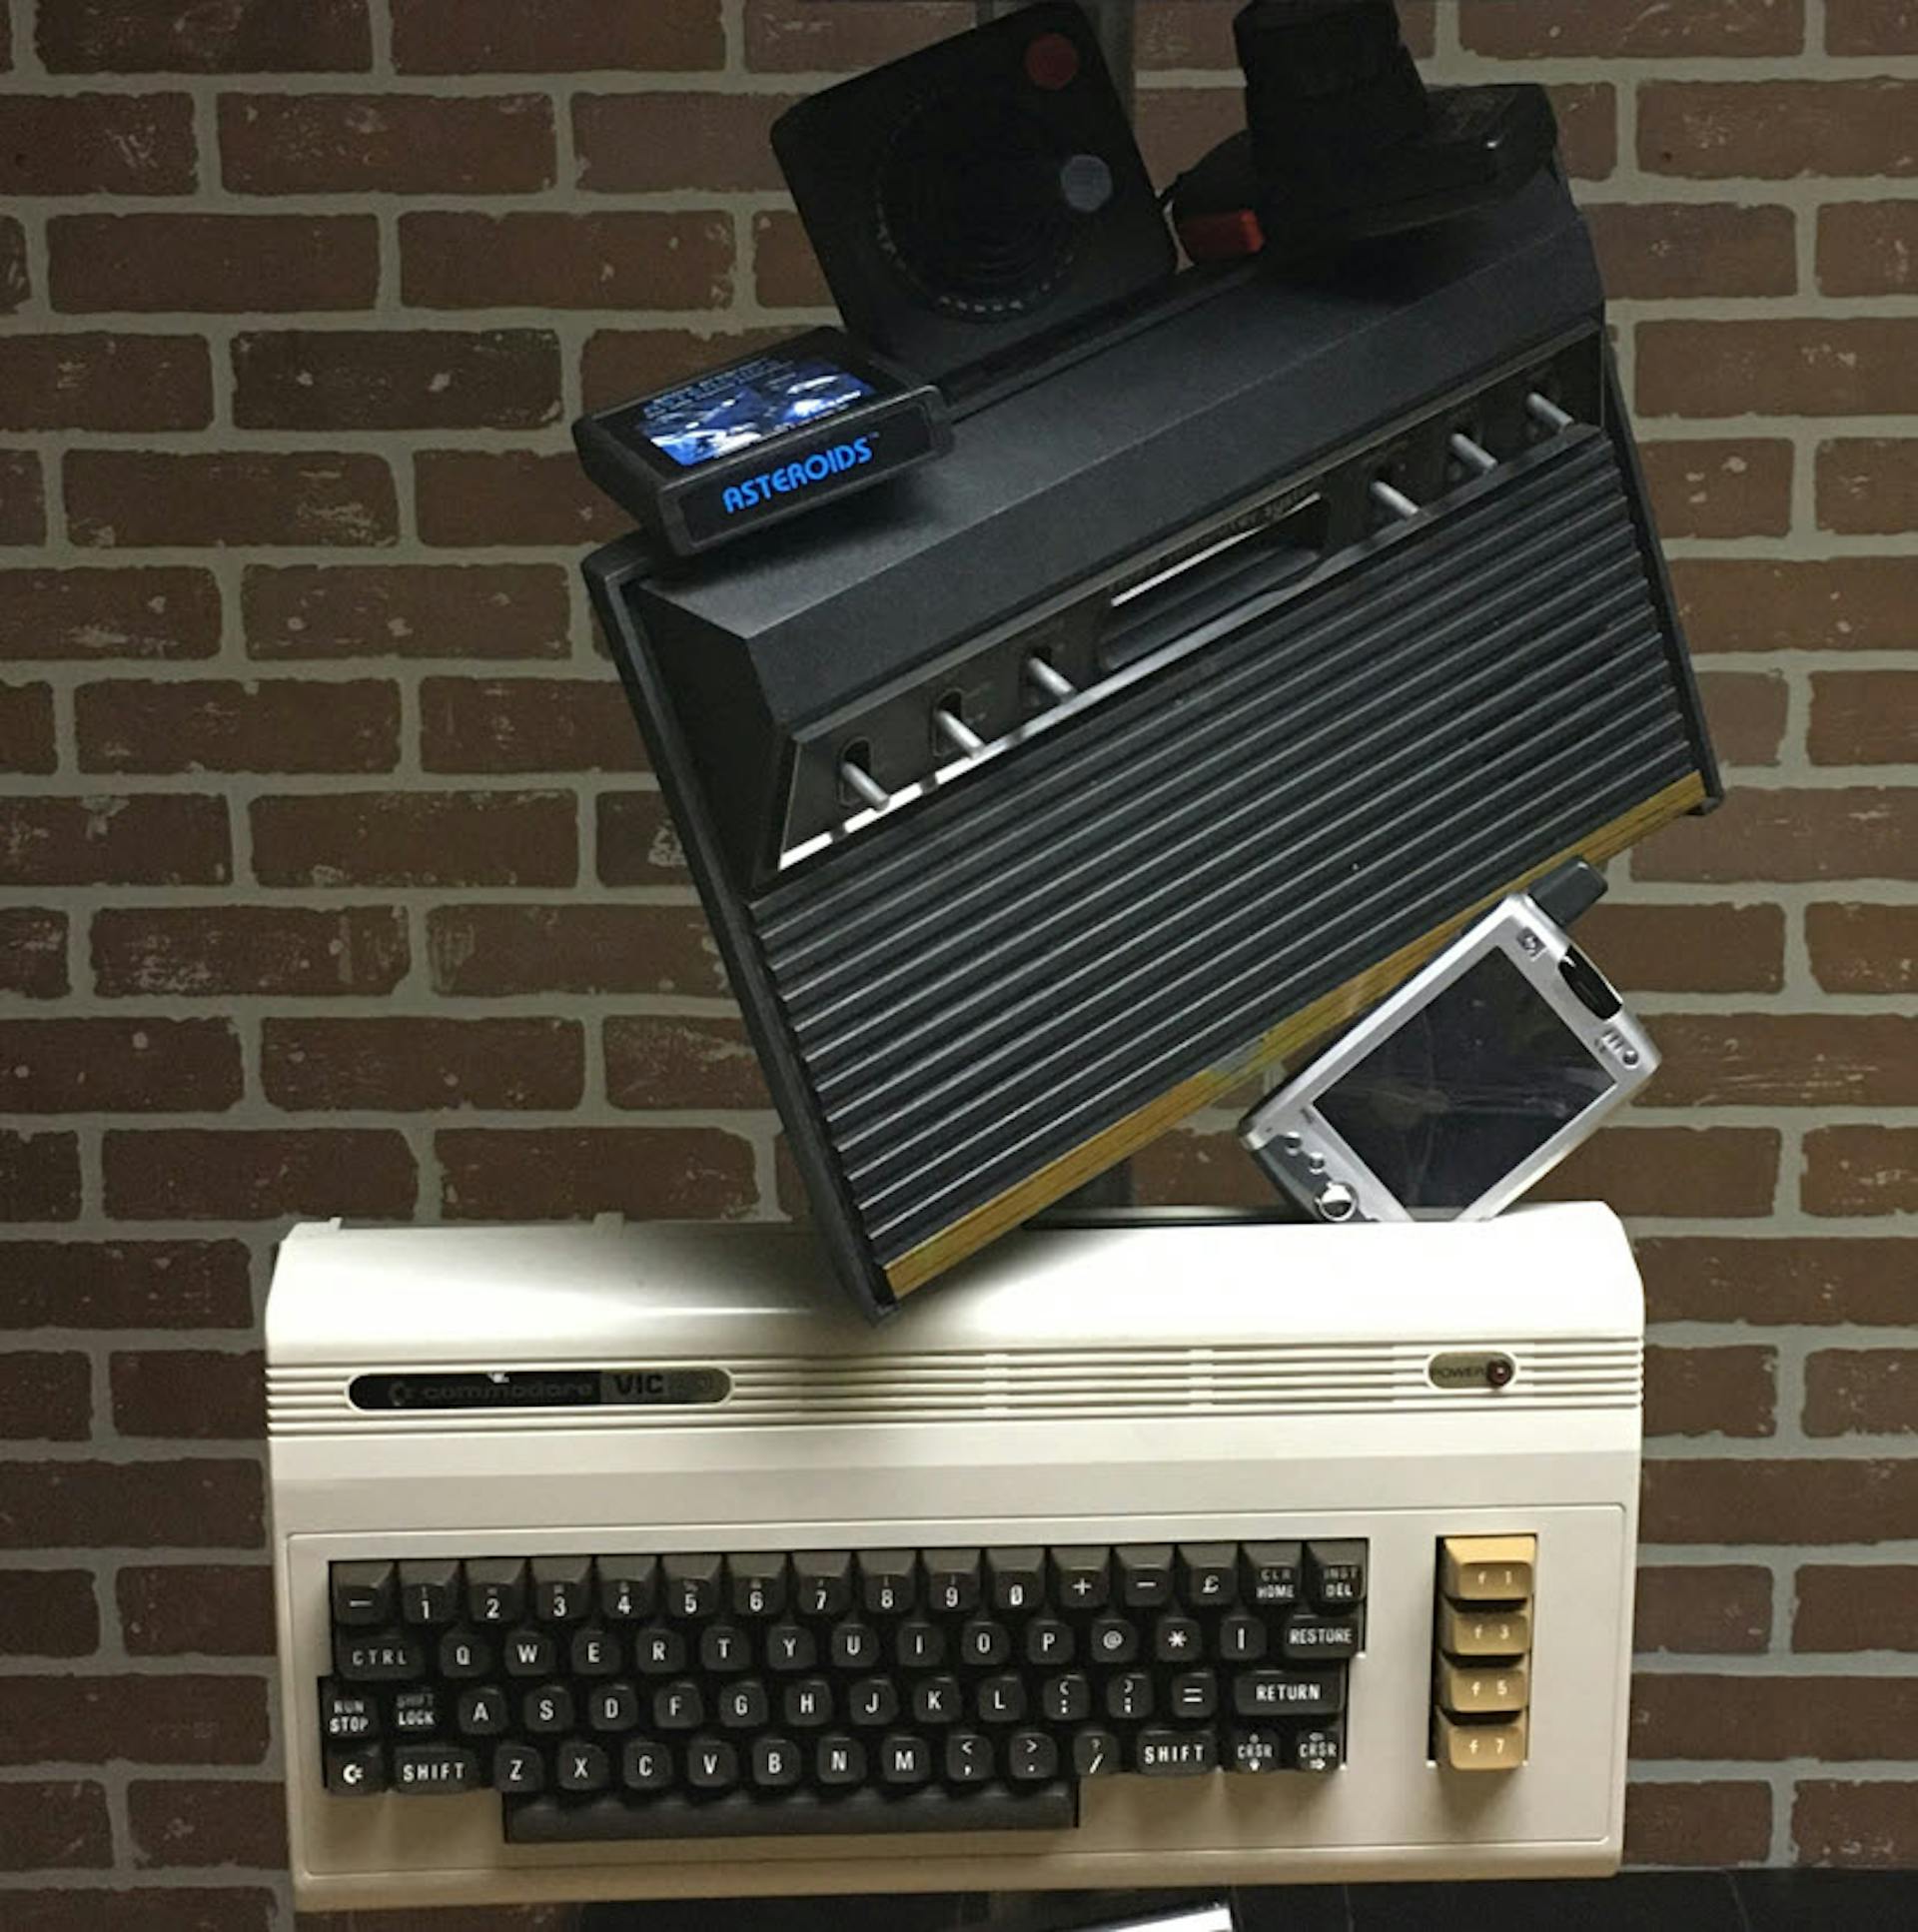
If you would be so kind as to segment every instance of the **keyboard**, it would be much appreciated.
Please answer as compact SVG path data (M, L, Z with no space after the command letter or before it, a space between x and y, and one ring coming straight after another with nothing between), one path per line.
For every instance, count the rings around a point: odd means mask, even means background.
M642 1896L1089 1886L1608 1870L1620 1849L1642 1314L1627 1245L1605 1210L1560 1206L1479 1225L1335 1229L1153 1219L1023 1233L878 1332L839 1310L808 1237L784 1227L298 1230L284 1247L268 1310L270 1428L294 1872L301 1904L318 1908Z

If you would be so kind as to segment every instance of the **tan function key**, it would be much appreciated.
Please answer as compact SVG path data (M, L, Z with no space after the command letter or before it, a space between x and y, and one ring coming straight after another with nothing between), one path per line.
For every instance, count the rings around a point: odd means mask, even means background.
M1460 1601L1511 1601L1530 1597L1536 1540L1532 1535L1450 1536L1441 1542L1441 1591L1447 1597Z
M1506 1723L1456 1723L1440 1711L1436 1718L1438 1759L1442 1767L1458 1771L1510 1771L1524 1763L1527 1741L1527 1724L1523 1714Z
M1522 1609L1463 1606L1447 1602L1440 1605L1438 1648L1456 1657L1522 1657L1529 1649L1529 1614Z
M1523 1661L1479 1666L1441 1657L1438 1667L1438 1703L1447 1711L1457 1715L1485 1715L1523 1712L1528 1700L1528 1671Z

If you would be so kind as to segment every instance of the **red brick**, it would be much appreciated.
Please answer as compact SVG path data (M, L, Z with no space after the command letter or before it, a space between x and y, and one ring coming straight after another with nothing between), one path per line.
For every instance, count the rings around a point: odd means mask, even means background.
M31 1442L67 1442L88 1440L92 1415L90 1362L84 1355L51 1351L0 1352L0 1389L6 1390L6 1402L0 1409L0 1441Z
M1234 69L1237 65L1231 27L1235 9L1229 0L1145 0L1139 11L1136 36L1139 63L1146 69Z
M237 994L312 997L377 995L391 992L407 974L409 954L405 915L393 907L352 907L322 910L297 907L232 905L158 908L103 908L94 915L91 939L96 991L105 996L223 997Z
M1918 1212L1918 1128L1891 1128L1861 1125L1815 1128L1805 1137L1801 1200L1806 1213L1821 1216L1868 1216Z
M1818 449L1816 479L1819 527L1845 534L1900 534L1918 528L1918 439L1849 439L1824 443Z
M423 767L432 772L545 772L587 770L633 771L645 767L645 755L631 711L618 682L609 674L592 679L475 679L439 677L425 679L420 687Z
M1149 175L1156 182L1169 182L1210 153L1215 146L1245 128L1245 103L1243 86L1160 86L1143 90L1137 100L1136 127Z
M569 649L569 606L566 573L555 565L249 566L244 576L243 613L249 655L264 659L321 659L365 656L494 658L564 657Z
M104 1868L113 1864L112 1833L103 1788L94 1782L8 1782L0 1783L0 1871L15 1872L68 1868Z
M129 1241L94 1243L22 1240L0 1243L0 1278L7 1280L8 1294L0 1303L0 1329L50 1327L93 1329L244 1329L253 1326L249 1251L238 1241Z
M510 194L550 189L557 179L552 103L543 95L523 94L463 99L401 94L290 94L223 95L218 105L223 184L239 194Z
M805 232L794 215L782 212L755 214L751 224L755 298L764 307L812 309L831 307L832 298Z
M662 798L656 791L601 793L596 801L598 875L603 884L613 886L683 884L688 877L683 846Z
M115 1932L266 1932L280 1922L273 1892L251 1887L196 1888L168 1886L137 1890L73 1888L7 1891L8 1932L97 1932L109 1924Z
M1749 1456L1719 1460L1650 1459L1645 1462L1641 1490L1640 1541L1649 1544L1830 1544L1910 1538L1918 1533L1918 1459L1874 1460L1852 1457L1817 1460L1760 1459Z
M859 0L745 0L745 41L747 65L754 70L811 73L851 73L887 63L934 41L966 31L975 24L975 11L961 0L895 0L878 8Z
M265 1436L264 1358L259 1353L235 1353L204 1350L145 1350L114 1353L109 1366L115 1426L123 1437L205 1441L258 1441Z
M268 1742L265 1678L236 1676L123 1674L118 1676L47 1676L0 1678L0 1763L30 1764L41 1759L104 1762L118 1758L141 1764L256 1763L264 1758Z
M262 1032L262 1082L269 1101L288 1110L452 1111L459 1108L561 1110L577 1107L583 1095L584 1038L578 1021L543 1018L470 1020L410 1017L387 1019L267 1019Z
M0 908L0 992L38 999L61 998L69 989L66 958L67 926L65 913L28 907Z
M572 109L575 146L579 159L578 186L589 191L628 193L691 189L736 192L780 190L784 181L770 147L770 125L798 97L787 95L680 92L574 96Z
M1910 1565L1845 1563L1832 1565L1801 1565L1796 1572L1796 1605L1792 1629L1792 1649L1802 1652L1821 1653L1884 1650L1918 1651L1918 1568Z
M638 1109L719 1108L763 1111L771 1105L755 1053L740 1022L733 1019L635 1016L609 1018L604 1029L607 1098L613 1106Z
M264 1564L170 1564L121 1567L116 1580L117 1605L126 1648L134 1656L218 1655L223 1656L270 1656L276 1643L272 1570Z
M370 772L393 769L399 754L399 698L396 686L379 680L330 681L321 686L297 681L170 680L166 682L125 679L82 685L75 692L79 769L88 772L166 773L207 771Z
M1857 650L1908 648L1910 640L1909 613L1918 597L1918 557L1861 556L1809 561L1716 558L1676 560L1672 571L1693 650L1701 653L1823 648Z
M1791 1836L1798 1863L1808 1866L1863 1868L1906 1868L1918 1863L1918 1781L1875 1780L1854 1783L1827 1779L1799 1779L1791 1815Z
M1813 973L1820 986L1827 992L1865 994L1918 994L1918 905L1819 903L1806 907L1806 931Z
M1752 414L1821 416L1918 413L1918 318L1782 319L1729 321L1670 321L1641 323L1637 332L1637 407L1644 415L1707 418Z
M1689 1758L1755 1760L1803 1757L1839 1762L1875 1758L1907 1758L1918 1748L1918 1679L1878 1679L1860 1676L1799 1678L1656 1672L1640 1674L1633 1683L1631 1747L1635 1759Z
M1463 0L1459 16L1460 37L1465 48L1497 58L1612 56L1772 56L1798 53L1804 45L1803 0L1688 0L1684 7L1650 4L1645 0L1530 0L1518 7L1505 0Z
M31 95L17 93L0 100L0 196L56 196L76 194L163 195L191 193L196 184L193 102L186 93Z
M1637 1573L1633 1647L1640 1653L1730 1654L1764 1652L1770 1643L1772 1583L1770 1571L1757 1565L1641 1566Z
M1792 882L1842 878L1918 878L1918 792L1864 787L1732 789L1722 807L1707 817L1674 821L1647 839L1633 854L1633 876L1649 880L1736 881L1762 879Z
M103 1142L106 1211L116 1219L246 1221L301 1216L358 1215L401 1220L410 1217L416 1200L416 1165L404 1137L395 1131L363 1129L241 1130L170 1129L139 1132L108 1130Z
M1271 1207L1272 1186L1231 1133L1181 1129L1164 1135L1132 1157L1134 1191L1141 1205Z
M164 1112L228 1108L240 1098L243 1082L238 1038L231 1020L61 1018L0 1021L0 1107L12 1113L87 1112Z
M1680 1348L1653 1346L1645 1351L1645 1436L1652 1437L1722 1435L1738 1438L1760 1438L1773 1435L1776 1370L1775 1351L1758 1347Z
M65 463L65 500L73 539L91 547L276 545L308 547L389 544L398 539L397 502L391 474L382 458L367 454L159 453L87 450L68 452Z
M1763 1128L1609 1128L1585 1144L1541 1182L1531 1198L1542 1200L1604 1200L1620 1215L1650 1217L1678 1215L1723 1218L1765 1216L1771 1212L1779 1149L1776 1131Z
M404 214L400 220L404 301L417 309L481 308L695 310L723 308L731 300L732 230L724 214L633 211L584 214L529 212L496 214L464 211Z
M1592 909L1579 933L1580 944L1600 961L1609 980L1625 991L1734 992L1775 992L1783 985L1784 912L1773 905L1643 905L1612 902Z
M1893 1239L1830 1236L1810 1239L1664 1238L1637 1241L1634 1250L1646 1287L1648 1320L1655 1322L1699 1321L1721 1323L1902 1326L1910 1320L1908 1284L1918 1263L1918 1243Z
M448 1219L574 1220L612 1212L637 1219L730 1217L747 1213L756 1201L754 1152L748 1142L713 1127L448 1130L435 1135L442 1174L442 1210Z
M1614 87L1605 83L1560 83L1549 88L1559 128L1559 152L1565 167L1572 179L1605 180L1615 172L1618 155L1617 107Z
M0 1655L60 1657L87 1655L96 1649L99 1641L99 1618L91 1574L80 1570L0 1569ZM7 1843L7 1833L0 1829L0 1845ZM0 1795L15 1787L0 1784Z
M1918 1106L1918 1016L1768 1013L1660 1015L1649 1023L1665 1064L1645 1099L1649 1105L1838 1106Z
M1806 1389L1803 1429L1809 1437L1918 1433L1918 1350L1821 1350L1810 1355L1805 1365Z
M435 991L458 996L558 992L716 995L726 991L723 972L703 917L695 908L669 905L513 905L443 906L429 913L428 940Z
M372 306L379 288L378 232L373 217L360 215L137 214L55 216L47 223L52 307L62 312L260 312L361 310Z
M203 428L212 421L211 369L206 343L197 337L91 334L16 336L0 342L0 428L15 430L79 429L112 431L187 430Z
M57 767L51 686L36 683L24 685L0 684L0 772L27 773L50 773Z
M251 807L256 875L266 885L564 886L577 880L575 801L570 793L554 791L488 791L484 792L372 792L260 798Z
M1694 440L1646 443L1640 452L1660 533L1665 537L1722 537L1787 534L1791 520L1792 447L1781 440Z
M275 1870L287 1864L286 1793L281 1785L258 1780L191 1780L135 1781L128 1786L129 1815L137 1864L147 1868L236 1866Z
M1836 204L1822 209L1818 217L1816 274L1820 292L1830 297L1918 294L1918 200Z
M51 72L304 72L364 70L371 64L371 34L364 0L304 0L292 8L279 0L227 0L215 7L171 4L171 0L61 0L37 9L37 44L43 62Z
M80 1203L78 1137L70 1133L26 1133L0 1128L0 1221L71 1221L78 1218Z
M394 60L400 73L532 72L566 74L602 70L627 72L699 70L721 66L725 47L718 0L672 0L670 5L634 7L621 0L544 0L533 10L514 0L465 0L451 11L439 0L394 0Z
M1793 294L1797 285L1795 215L1786 207L1727 204L1634 202L1591 204L1584 211L1596 244L1608 294L1618 298L1741 297Z
M0 659L173 659L211 656L218 650L221 624L219 588L209 572L192 568L123 566L0 570Z
M1625 1802L1625 1859L1629 1864L1659 1867L1764 1864L1770 1857L1772 1791L1766 1783L1725 1780L1693 1783L1636 1780L1627 1786Z
M46 531L44 488L38 455L26 450L0 450L0 545L37 545L45 541Z
M1775 675L1705 671L1697 678L1707 723L1720 760L1728 766L1768 766L1777 764L1787 718L1788 694L1784 679Z
M1883 176L1906 177L1918 172L1918 146L1909 137L1918 109L1918 81L1875 77L1853 80L1645 83L1638 94L1638 154L1642 168L1654 173L1706 179Z
M578 545L609 540L630 530L631 518L590 484L571 454L540 455L529 452L425 451L415 457L418 518L422 539L431 545Z
M1814 674L1807 749L1814 764L1918 763L1918 671L1856 671Z
M585 409L594 410L667 387L683 379L764 348L786 338L790 332L775 328L702 334L686 329L598 330L587 340L581 360Z
M225 800L188 794L149 794L140 796L28 797L0 798L0 885L225 884L231 875Z
M0 314L15 312L28 301L31 293L30 275L27 260L25 232L19 222L9 217L0 217Z
M258 1546L263 1536L263 1489L260 1466L255 1460L196 1458L188 1460L0 1462L0 1546L12 1548L202 1548ZM31 1762L39 1755L72 1756L26 1750L10 1761ZM0 1754L5 1752L9 1726L0 1720Z
M234 340L234 420L240 427L295 430L532 428L555 422L561 413L558 339L543 329L480 332L419 331L314 331L243 333Z
M1912 0L1826 0L1826 47L1832 54L1867 56L1918 53L1918 5Z

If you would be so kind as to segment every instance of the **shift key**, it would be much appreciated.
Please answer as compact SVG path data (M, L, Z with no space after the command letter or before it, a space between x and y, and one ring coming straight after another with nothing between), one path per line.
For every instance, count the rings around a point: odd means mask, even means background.
M443 1744L397 1746L392 1753L393 1768L392 1785L399 1792L415 1794L455 1793L480 1788L481 1781L477 1753L465 1747Z

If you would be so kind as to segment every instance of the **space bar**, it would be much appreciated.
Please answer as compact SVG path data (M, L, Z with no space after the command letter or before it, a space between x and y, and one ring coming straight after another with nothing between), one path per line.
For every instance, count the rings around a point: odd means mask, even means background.
M932 1790L894 1796L866 1788L825 1800L802 1792L769 1800L740 1792L704 1801L672 1795L632 1801L610 1796L572 1804L545 1797L507 1801L504 1820L506 1842L519 1844L828 1834L843 1835L979 1830L1066 1830L1077 1823L1073 1786L1058 1782L1018 1793L994 1788L959 1797Z

